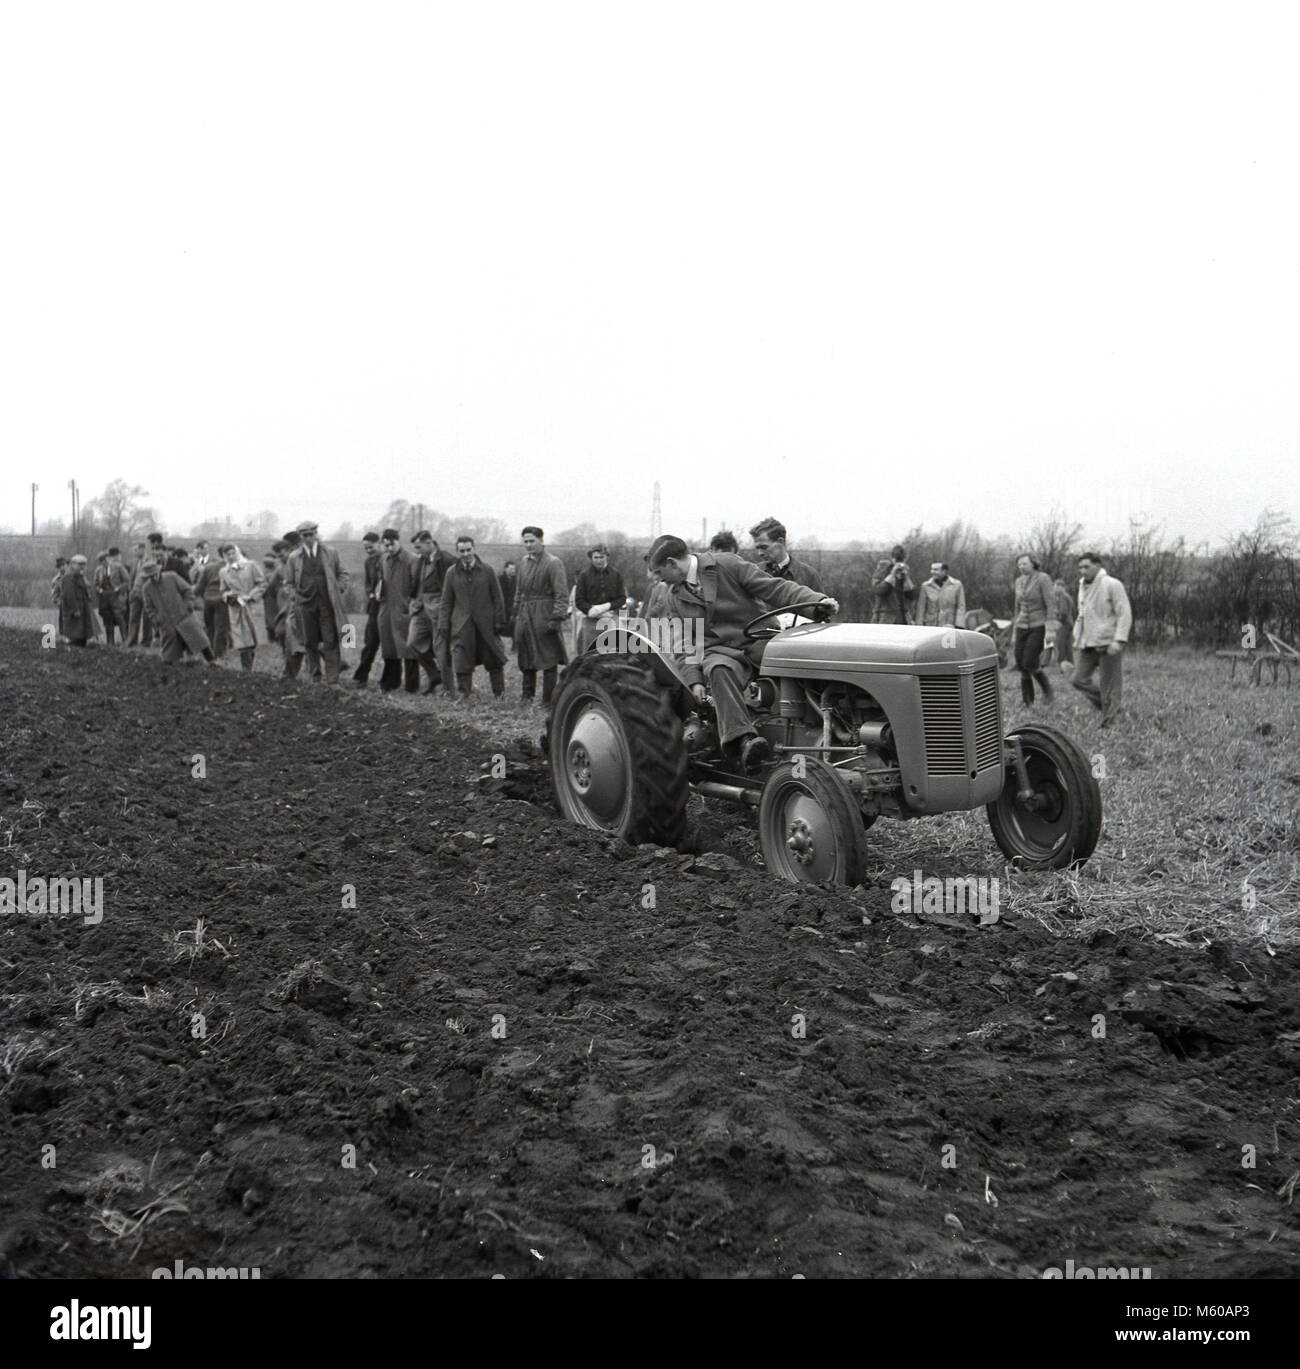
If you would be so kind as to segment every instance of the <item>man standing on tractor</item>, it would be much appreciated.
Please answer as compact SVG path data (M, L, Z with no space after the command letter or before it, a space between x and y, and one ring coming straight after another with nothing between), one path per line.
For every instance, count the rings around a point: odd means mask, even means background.
M690 553L683 539L665 534L654 541L648 557L649 565L669 588L673 612L683 618L702 619L703 659L682 661L683 674L697 700L703 701L711 693L723 748L734 747L745 770L758 769L771 755L771 743L757 733L742 693L762 659L764 641L745 639L744 628L751 620L771 609L816 602L815 618L826 619L839 609L838 602L803 584L772 575L746 559L732 553Z
M787 544L788 535L785 525L772 516L763 520L750 529L756 551L762 559L765 568L770 575L811 588L819 595L824 591L820 574L809 564L796 559L790 555Z

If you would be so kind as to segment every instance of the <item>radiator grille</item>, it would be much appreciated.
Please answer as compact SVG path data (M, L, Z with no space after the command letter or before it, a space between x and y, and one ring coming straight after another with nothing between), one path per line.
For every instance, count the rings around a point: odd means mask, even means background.
M981 771L996 767L1000 764L1001 744L1000 713L1000 691L997 667L990 667L977 673L973 681L976 768Z
M921 695L927 773L935 776L966 774L965 748L959 676L953 675L939 676L921 676L919 680Z

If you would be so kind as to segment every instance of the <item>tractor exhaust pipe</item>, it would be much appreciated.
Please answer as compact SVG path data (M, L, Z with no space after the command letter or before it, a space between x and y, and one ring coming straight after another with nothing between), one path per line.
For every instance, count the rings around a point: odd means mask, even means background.
M692 787L695 792L705 797L723 799L746 804L757 807L760 801L760 793L755 789L706 780L695 783Z

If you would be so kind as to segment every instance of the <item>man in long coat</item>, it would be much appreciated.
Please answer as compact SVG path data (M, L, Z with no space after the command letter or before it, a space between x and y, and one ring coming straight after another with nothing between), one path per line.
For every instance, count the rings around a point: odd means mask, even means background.
M822 619L839 609L838 602L804 585L771 575L743 557L728 553L690 553L682 539L664 534L652 544L648 563L670 587L675 614L700 620L703 651L687 655L682 662L683 675L700 701L711 692L722 746L736 746L745 769L755 769L770 756L771 744L758 734L741 692L762 660L764 641L747 642L742 634L746 623L770 608L784 608L800 602L817 601Z
M266 640L254 607L264 597L267 580L258 564L244 557L237 545L230 543L224 548L225 563L221 569L220 580L223 596L228 606L231 648L239 652L243 671L252 671L256 648Z
M380 684L382 692L389 692L402 684L404 671L408 692L417 692L419 685L419 663L410 652L407 642L410 618L414 560L400 544L401 533L396 529L387 527L382 533L383 553L381 571L382 584L380 601L379 624L382 652L384 663Z
M78 553L70 558L59 585L62 625L62 629L72 645L85 648L88 638L98 636L98 623L94 613L90 588L85 576L87 557Z
M297 528L301 541L288 560L287 577L294 594L305 647L318 651L324 663L326 683L338 684L341 663L340 644L343 628L348 621L343 598L349 579L348 572L341 567L337 553L318 539L318 526L313 520L304 520Z
M366 603L366 624L361 659L352 677L358 688L366 688L374 659L379 653L381 641L379 624L382 590L382 549L378 532L369 531L363 537L364 562L363 568Z
M101 615L108 643L113 645L115 628L119 634L123 645L127 644L130 614L129 609L131 574L122 561L120 549L115 546L109 548L98 586Z
M450 664L460 696L467 699L472 690L473 671L480 663L487 668L493 694L500 697L504 692L504 665L508 655L499 635L505 620L505 606L498 576L477 557L473 537L457 538L457 560L444 579L439 616L439 631L449 642Z
M408 651L425 670L429 678L427 693L432 694L444 680L447 692L454 700L457 692L449 660L446 641L439 630L440 603L446 573L455 562L452 557L441 551L430 533L422 530L412 539L415 556L413 566L409 624L407 638ZM408 677L407 690L412 687Z
M205 543L200 543L197 558L191 563L189 577L203 606L204 628L216 658L221 659L229 645L230 627L228 606L221 589L220 577L225 555L226 543L219 547L216 560L208 556ZM169 560L167 570L181 573Z
M320 657L316 651L306 652L300 617L294 594L288 580L288 558L301 540L295 531L290 531L272 546L274 566L269 569L264 599L270 636L281 646L285 663L284 675L288 678L297 678L306 654L309 678L318 679L321 673Z
M536 526L528 526L521 531L525 555L520 565L516 595L513 640L522 677L522 699L528 702L535 697L537 672L543 671L542 705L548 705L555 689L558 667L568 660L561 633L569 611L567 576L559 559L545 551L543 530Z
M188 649L210 664L215 660L204 628L193 587L186 578L174 572L164 571L156 561L148 560L142 567L144 604L162 638L162 661L169 665L177 663Z
M143 601L143 580L142 567L146 558L146 543L138 542L133 547L133 561L130 567L128 647L134 647L138 645L148 647L153 642L154 632L152 623L144 612Z

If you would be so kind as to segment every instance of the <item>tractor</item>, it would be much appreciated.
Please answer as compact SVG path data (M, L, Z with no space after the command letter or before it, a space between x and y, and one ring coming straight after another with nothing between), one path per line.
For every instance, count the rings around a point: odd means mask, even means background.
M864 881L868 830L880 816L904 820L985 806L996 844L1010 863L1022 869L1056 869L1083 864L1095 849L1103 820L1100 790L1085 754L1055 729L1034 725L1003 734L997 647L987 634L963 629L853 623L798 622L789 628L772 625L783 611L810 615L822 605L808 603L759 614L743 630L758 669L745 694L755 728L772 745L768 761L751 774L721 748L711 708L693 697L671 646L645 624L611 627L565 670L555 694L543 742L558 806L569 820L633 843L681 844L690 792L756 808L761 851L769 872L788 881L856 885Z

